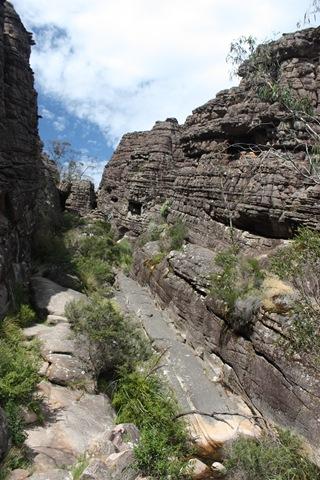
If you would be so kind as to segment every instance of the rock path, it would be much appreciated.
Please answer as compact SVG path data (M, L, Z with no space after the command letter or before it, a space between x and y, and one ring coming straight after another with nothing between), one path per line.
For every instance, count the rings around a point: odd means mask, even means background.
M183 411L196 411L209 413L216 412L232 412L238 415L221 415L221 422L204 415L188 415L187 417L192 426L193 432L195 437L206 452L213 454L227 442L239 434L254 435L259 434L259 429L253 420L244 417L252 417L253 413L242 399L223 388L220 382L223 376L224 365L217 359L212 371L209 371L207 366L190 346L186 344L181 336L174 330L172 321L166 312L158 308L150 292L133 279L126 277L123 273L119 273L117 277L118 292L116 294L116 299L124 311L139 318L155 349L159 351L167 350L164 362L165 366L163 370L166 376L174 390L180 405Z
M115 415L110 401L104 394L94 394L94 380L85 362L84 353L74 337L65 314L65 307L70 300L84 298L79 292L64 288L45 278L36 277L31 281L37 306L42 312L47 314L45 322L23 330L26 338L39 340L43 364L40 370L43 379L38 386L38 393L42 400L44 420L40 426L32 417L27 430L26 448L33 463L33 472L28 480L71 480L70 466L75 464L83 454L95 452L98 445L104 456L102 463L97 457L91 458L88 468L81 478L99 479L130 480L136 478L136 474L126 467L124 474L125 457L131 458L129 453L118 452L109 440L114 427ZM156 351L166 351L163 371L174 390L183 411L220 412L230 412L238 415L224 415L218 420L202 415L187 415L191 430L198 443L207 454L217 454L224 443L241 433L255 436L259 431L251 417L252 413L241 398L226 391L220 383L224 366L217 361L210 373L204 363L173 329L169 315L157 307L150 293L135 281L119 273L117 279L118 290L114 297L125 313L133 314L142 324Z
M83 298L81 293L61 287L50 280L40 277L35 277L32 281L32 286L35 293L35 298L38 308L49 314L45 323L36 325L23 331L28 339L36 338L40 341L42 357L44 361L40 372L44 380L38 385L38 393L43 401L44 421L42 425L35 424L28 427L27 434L26 446L33 463L33 473L31 480L61 480L70 479L70 474L66 467L74 464L80 456L91 450L98 437L103 435L108 437L114 426L115 415L110 401L105 395L90 393L93 388L93 379L85 368L82 359L79 355L79 347L72 335L71 329L67 319L64 314L66 304L71 300ZM75 388L78 383L85 384L87 391Z

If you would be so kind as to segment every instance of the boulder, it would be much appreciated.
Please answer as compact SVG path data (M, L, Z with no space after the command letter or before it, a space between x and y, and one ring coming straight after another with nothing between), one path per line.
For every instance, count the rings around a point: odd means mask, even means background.
M115 427L111 432L110 439L116 450L118 452L129 450L131 450L139 443L140 437L140 433L137 427L133 424L125 423L127 424L120 424Z
M194 480L204 480L210 478L211 474L211 471L209 467L204 463L198 459L196 458L192 458L194 459L190 459L187 465L186 469L186 473Z
M38 311L44 315L50 314L48 315L65 316L65 308L68 303L74 300L84 299L87 297L79 292L72 289L63 287L48 279L40 276L34 276L31 281L31 286L33 293L35 306Z
M27 429L27 435L26 446L33 461L36 472L43 473L56 468L62 468L68 465L73 465L79 457L87 452L90 446L99 435L108 431L109 436L114 425L115 414L108 398L104 394L94 395L82 391L51 384L43 381L38 388L38 393L43 400L44 424Z

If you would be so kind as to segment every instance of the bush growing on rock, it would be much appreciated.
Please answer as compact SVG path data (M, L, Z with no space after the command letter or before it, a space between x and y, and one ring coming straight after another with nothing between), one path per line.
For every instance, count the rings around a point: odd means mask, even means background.
M151 363L142 365L132 373L123 370L116 384L116 388L113 398L113 404L118 413L117 419L119 423L135 423L141 432L141 438L139 444L134 450L136 468L144 474L162 480L169 478L179 479L186 478L184 474L187 463L187 459L191 453L185 422L175 419L178 412L178 406L170 390L156 373L157 359Z
M293 306L292 313L292 321L288 327L291 348L295 351L306 352L312 352L320 360L320 286L319 282L320 274L320 234L307 228L301 228L291 245L281 249L273 258L271 262L271 270L282 279L290 282L299 296Z
M222 304L220 313L230 324L234 330L240 330L248 327L253 315L247 315L258 307L257 298L259 290L265 277L265 273L261 269L258 259L241 256L237 248L231 247L230 249L220 252L215 258L215 263L218 268L216 272L211 275L211 283L210 294L213 298ZM244 316L240 315L243 311Z
M230 478L244 478L248 480L316 480L320 478L320 469L304 456L300 440L288 431L279 429L277 435L273 436L265 434L260 440L244 438L241 438L232 445L228 460L226 464L230 474Z
M38 372L40 361L40 357L37 346L33 343L25 344L21 330L12 318L4 320L1 326L0 337L0 404L5 410L8 420L10 436L14 445L21 445L25 439L24 430L24 424L21 409L21 405L27 405L32 401L32 397L36 387L40 379Z
M66 309L66 314L70 321L74 332L79 336L80 340L87 348L89 353L91 365L97 376L101 373L105 372L116 371L120 368L125 366L130 371L138 361L146 359L149 355L148 347L139 328L118 311L113 302L96 294L87 301L82 300L75 302L71 302Z

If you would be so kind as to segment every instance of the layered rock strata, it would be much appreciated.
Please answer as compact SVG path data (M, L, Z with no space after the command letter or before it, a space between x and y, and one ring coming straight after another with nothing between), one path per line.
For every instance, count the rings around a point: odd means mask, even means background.
M169 221L178 216L182 217L189 227L190 240L204 246L214 246L217 235L223 236L221 225L231 225L254 235L272 238L290 238L300 224L318 229L320 216L320 186L311 175L304 175L307 161L305 147L311 140L304 122L296 120L280 102L270 103L261 99L257 92L257 86L253 85L248 66L244 65L240 71L243 78L239 86L220 92L215 98L193 112L184 125L180 125L173 119L157 123L151 131L134 133L125 135L111 160L105 169L100 188L98 200L99 209L112 215L113 221L122 232L128 230L138 235L150 221L161 204L167 200L171 202L171 213ZM316 28L282 36L280 40L271 44L270 53L277 67L277 84L291 89L292 95L307 99L318 112L320 29ZM315 123L314 128L318 131L319 126Z
M61 201L62 205L65 210L82 216L88 214L93 211L96 207L96 195L94 185L91 181L87 180L79 180L70 182L66 181L61 182L59 188Z

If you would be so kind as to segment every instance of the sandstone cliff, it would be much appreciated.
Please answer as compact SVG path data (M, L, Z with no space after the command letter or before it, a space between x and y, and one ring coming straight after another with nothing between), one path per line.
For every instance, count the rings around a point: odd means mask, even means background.
M273 238L290 238L296 227L302 224L318 228L320 187L309 178L303 177L297 170L305 164L304 145L308 134L302 122L292 120L281 104L262 101L253 87L245 64L240 72L244 77L239 86L219 93L215 99L196 109L182 127L173 119L157 123L150 132L140 132L125 135L105 171L101 183L98 203L99 209L112 213L115 222L120 228L139 233L160 204L168 199L172 201L171 214L183 217L189 228L191 241L207 246L214 245L220 225L228 225L232 211L233 225L252 234ZM277 69L277 80L280 85L287 85L301 96L309 98L314 107L318 109L320 29L308 29L295 34L285 35L270 47ZM296 168L290 163L278 158L278 152L289 153Z
M40 157L40 143L38 133L37 96L34 87L33 73L29 65L30 49L33 42L30 34L25 29L11 4L5 1L1 0L0 7L0 171L0 316L5 309L14 288L14 283L24 280L28 271L30 260L31 241L38 215L37 202L42 204L41 195L48 183L46 179L49 175ZM49 201L48 211L52 211L52 207L58 208L55 202L53 192L53 202Z
M244 333L231 331L208 293L216 252L230 245L230 226L244 252L264 258L286 239L290 239L300 225L320 230L320 182L311 174L305 174L308 164L308 148L313 144L306 124L293 116L281 102L262 100L252 80L249 61L240 68L241 81L239 86L220 92L215 98L194 111L182 126L174 119L156 123L151 131L130 133L123 137L112 159L105 169L98 196L98 208L111 218L119 233L137 236L146 230L150 222L159 223L161 206L166 202L170 206L167 221L170 225L179 217L188 227L187 246L180 252L172 252L153 261L160 247L155 242L136 249L134 274L142 284L147 284L163 308L169 309L179 331L209 365L216 356L220 358L229 372L221 381L240 392L256 409L285 426L290 426L300 432L318 449L317 440L320 436L320 380L318 368L299 356L288 358L281 346L288 321L285 292L271 293L272 307L261 306L254 315L252 331ZM285 35L268 46L278 86L302 98L307 99L315 114L319 114L320 50L320 28ZM310 118L311 125L318 136L319 123Z

